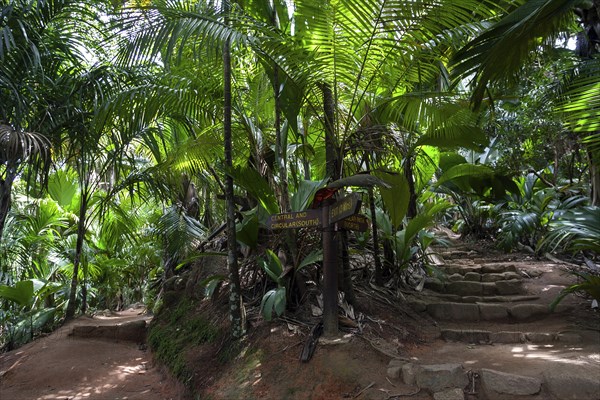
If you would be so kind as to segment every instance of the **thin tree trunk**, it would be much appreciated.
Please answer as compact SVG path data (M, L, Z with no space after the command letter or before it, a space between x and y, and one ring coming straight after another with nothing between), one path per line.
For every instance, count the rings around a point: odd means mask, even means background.
M229 304L232 333L233 338L241 338L245 333L245 326L241 288L238 266L237 251L233 178L227 174L225 180L225 191L227 214L227 240L228 256L227 260L228 266L230 285L230 291ZM224 93L224 155L226 168L232 168L232 141L231 76L231 56L230 41L226 40L223 51Z
M590 179L590 197L592 206L600 206L600 165L599 160L595 156L595 154L588 150L588 159Z
M333 93L330 86L325 83L322 86L324 107L325 131L326 159L326 176L335 181L339 178L337 152L337 148L335 136L335 105Z
M415 186L413 174L413 161L410 156L405 159L405 163L403 167L405 177L408 183L409 189L409 201L407 213L407 217L410 219L416 217L417 213L416 195L415 190Z
M78 280L78 275L82 252L85 233L85 228L88 197L87 189L82 189L81 192L78 227L77 232L77 237L75 253L73 264L73 274L70 287L69 299L65 315L65 319L68 320L73 318L75 314L76 304L76 296Z
M0 241L2 240L3 232L5 223L9 212L11 207L11 199L12 185L15 177L14 174L9 171L8 172L5 180L0 180Z
M378 226L376 218L375 200L373 191L373 187L368 189L369 200L369 204L371 217L372 227L372 236L373 248L372 248L374 260L375 270L375 282L378 286L382 286L384 283L384 270L383 270L380 256L379 247Z

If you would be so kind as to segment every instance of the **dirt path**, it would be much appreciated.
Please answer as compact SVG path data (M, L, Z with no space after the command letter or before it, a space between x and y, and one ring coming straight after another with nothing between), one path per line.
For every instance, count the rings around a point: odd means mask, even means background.
M176 385L152 365L151 354L132 341L120 341L74 337L70 334L75 326L100 326L109 328L133 321L149 320L148 316L139 314L142 310L131 309L106 317L80 318L68 324L46 337L37 340L9 353L0 355L0 398L4 400L35 400L132 399L156 400L175 399L179 397Z

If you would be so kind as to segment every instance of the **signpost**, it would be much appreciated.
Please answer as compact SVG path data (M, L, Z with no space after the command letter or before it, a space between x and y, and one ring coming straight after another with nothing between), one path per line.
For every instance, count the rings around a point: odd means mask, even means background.
M345 230L349 230L361 232L366 232L369 228L369 221L367 217L363 215L359 214L355 214L337 223L338 228Z
M298 212L291 212L273 215L270 216L266 226L272 230L279 229L311 228L315 228L321 226L321 210L313 209L315 210L309 210Z
M368 220L363 215L356 215L360 209L361 201L359 194L354 193L337 200L334 204L323 206L319 209L313 209L300 212L293 212L271 215L266 226L272 229L322 228L323 262L323 324L325 336L334 336L338 334L338 318L337 307L338 293L337 270L337 249L335 237L336 228L363 231L368 230Z

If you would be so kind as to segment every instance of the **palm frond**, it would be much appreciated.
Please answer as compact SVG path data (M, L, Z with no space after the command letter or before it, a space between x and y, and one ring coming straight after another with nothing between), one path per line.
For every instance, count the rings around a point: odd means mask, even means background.
M468 44L455 55L453 72L457 77L473 79L474 90L472 99L476 106L481 103L488 83L505 79L514 76L521 66L540 45L542 40L548 40L558 35L560 31L574 22L573 8L581 2L577 0L530 0L503 18L482 34Z

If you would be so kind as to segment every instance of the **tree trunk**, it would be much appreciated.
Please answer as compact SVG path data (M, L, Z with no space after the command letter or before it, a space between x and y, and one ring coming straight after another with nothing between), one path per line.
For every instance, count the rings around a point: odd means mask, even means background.
M87 190L83 189L81 191L81 200L79 212L79 216L75 254L73 264L73 274L70 287L69 299L65 315L65 319L68 320L73 318L75 314L76 304L76 296L78 280L78 274L80 265L84 239L88 197Z
M11 207L11 197L12 185L15 177L13 173L9 170L5 179L4 180L0 179L0 242L2 239L3 231L6 220Z
M237 339L242 337L245 333L245 326L241 288L238 266L237 251L233 178L227 174L225 180L225 193L227 213L227 240L228 256L227 260L230 284L229 306L232 332L232 336ZM224 98L224 117L223 121L224 131L224 155L226 168L232 168L232 141L231 76L231 56L230 41L227 39L224 46L223 52Z
M340 178L339 173L339 161L337 155L337 147L335 135L335 103L333 93L330 86L325 83L322 86L324 109L325 131L326 157L326 176L334 181Z
M375 282L378 286L382 286L384 283L384 270L382 266L379 250L378 226L376 218L375 199L374 197L373 188L368 188L369 199L369 203L372 225L372 236L373 248L372 248L374 260L375 270Z
M407 217L410 219L414 218L417 214L417 208L416 199L415 186L413 174L413 160L409 155L405 160L403 167L405 177L408 183L409 189L409 201L407 213Z
M598 155L588 150L588 159L590 178L590 197L592 206L600 206L600 161Z

